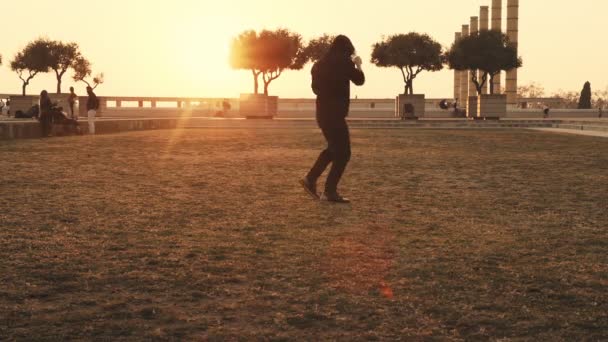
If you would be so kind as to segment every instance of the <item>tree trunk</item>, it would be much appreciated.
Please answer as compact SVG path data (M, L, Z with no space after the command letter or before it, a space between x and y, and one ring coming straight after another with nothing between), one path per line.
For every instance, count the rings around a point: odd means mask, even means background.
M27 84L25 83L23 83L22 88L22 95L25 96L26 96L26 90Z
M264 82L264 95L267 96L268 96L268 89L270 82Z
M493 80L495 75L494 74L490 74L489 85L490 91L490 95L493 95L494 93L494 84Z
M254 94L256 94L256 96L259 92L259 73L256 73L255 70L252 70L252 73L254 81Z
M406 95L413 95L413 81L412 79L408 79L406 83Z
M62 84L61 76L58 75L57 78L57 94L61 94L61 82Z

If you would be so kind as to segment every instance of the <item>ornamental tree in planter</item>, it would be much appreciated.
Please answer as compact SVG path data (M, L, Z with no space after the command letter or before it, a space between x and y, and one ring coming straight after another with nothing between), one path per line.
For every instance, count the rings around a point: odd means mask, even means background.
M75 64L82 56L78 44L73 42L65 43L61 41L49 41L49 68L55 72L57 81L57 94L61 94L62 79L64 75L69 69L73 69Z
M49 44L50 42L44 39L38 39L38 40L31 42L21 51L16 54L10 65L12 71L16 72L22 83L22 96L26 96L26 89L30 82L37 74L48 72L50 68L49 63L50 55Z
M315 63L323 58L327 53L336 37L336 36L325 34L309 41L307 45L304 49L304 56L307 57L307 60Z
M269 96L269 85L275 80L280 77L285 70L300 70L307 61L301 36L286 29L278 29L274 31L264 30L258 34L254 31L246 31L233 40L230 62L232 67L236 69L246 69L251 70L254 78L254 94L241 94L241 114L251 118L258 117L272 117L277 114L278 98ZM259 78L261 74L264 87L263 95L259 95Z
M444 58L441 45L428 35L413 32L406 34L399 34L391 36L373 45L373 49L371 62L380 67L396 67L400 69L402 74L405 86L404 94L397 96L397 110L396 114L405 118L409 117L414 118L424 115L424 95L414 95L413 86L414 79L423 71L438 71L443 68Z
M450 69L470 72L471 79L477 90L478 98L475 108L467 108L467 112L476 112L477 116L492 117L506 116L506 95L495 95L493 79L502 71L507 71L522 66L522 60L517 54L517 47L511 43L506 35L496 30L490 30L474 33L455 42L447 53L447 61ZM490 85L490 95L482 94L482 89L487 81ZM469 70L481 70L481 80L477 73Z
M89 87L90 87L94 90L100 85L105 82L105 76L103 72L95 75L91 80L86 80L92 76L92 72L91 63L85 58L80 56L75 62L73 66L74 70L73 80L77 82L81 82L85 83Z

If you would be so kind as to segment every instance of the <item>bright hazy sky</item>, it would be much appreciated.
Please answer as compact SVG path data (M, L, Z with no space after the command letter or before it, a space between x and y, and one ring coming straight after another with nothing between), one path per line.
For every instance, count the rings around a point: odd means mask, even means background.
M377 0L371 1L347 0L221 0L114 0L92 1L58 0L6 0L0 7L0 53L3 57L3 64L0 68L0 93L19 93L21 82L8 66L12 57L30 41L42 36L57 40L78 42L83 53L93 64L94 73L102 70L106 75L106 84L101 85L97 92L102 95L222 97L237 97L239 93L253 92L251 73L229 69L228 60L230 40L243 30L285 27L299 33L307 40L326 32L332 34L343 33L350 36L365 62L364 66L368 81L364 87L353 90L353 96L387 98L403 91L401 75L397 69L381 69L369 64L371 45L386 35L414 31L428 33L446 47L452 44L455 32L473 16L479 15L479 5L491 5L491 0ZM579 91L588 79L594 89L605 89L608 85L608 46L605 41L608 30L608 0L520 0L520 54L525 62L520 72L520 84L535 82L542 84L549 93L559 89ZM270 86L271 94L283 97L311 97L309 65L300 71L288 71ZM445 70L437 73L422 73L414 84L415 93L425 93L429 97L448 97L452 95L453 71ZM37 76L28 88L28 93L38 93L43 89L55 90L54 73ZM72 84L71 75L64 77L64 92ZM85 93L81 83L77 88L77 93ZM503 0L504 16L507 0Z

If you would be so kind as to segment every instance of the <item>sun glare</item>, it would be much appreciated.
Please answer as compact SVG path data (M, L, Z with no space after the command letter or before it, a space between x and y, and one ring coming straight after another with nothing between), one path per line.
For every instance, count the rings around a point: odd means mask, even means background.
M174 27L172 48L173 63L180 74L197 81L214 82L220 82L225 79L231 71L228 60L229 58L229 43L231 39L231 30L227 27L226 23L214 18L205 18L205 20L195 20L185 21Z

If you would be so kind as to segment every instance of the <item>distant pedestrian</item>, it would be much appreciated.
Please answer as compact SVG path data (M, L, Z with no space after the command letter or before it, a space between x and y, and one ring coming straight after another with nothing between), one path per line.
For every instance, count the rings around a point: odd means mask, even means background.
M68 97L68 104L69 114L71 119L76 120L78 119L78 115L74 110L75 105L77 98L77 96L74 91L74 87L70 87L70 93Z
M225 116L226 116L231 109L231 105L228 99L224 99L222 103L222 108Z
M51 112L53 105L47 91L43 90L40 95L39 104L39 119L41 124L42 132L42 137L48 137L52 135L53 116Z
M317 95L316 106L316 120L327 142L328 146L319 156L316 162L305 178L300 181L305 190L314 198L337 203L349 203L350 201L339 194L337 188L339 182L351 157L350 139L348 126L346 122L350 104L350 82L360 86L365 83L365 76L361 67L362 62L361 58L355 55L355 48L348 37L340 35L333 41L327 54L312 67L312 90ZM316 186L317 180L331 163L332 165L325 186L325 190L321 197L317 194Z
M88 86L86 89L88 94L87 107L88 124L89 128L89 134L95 134L95 119L97 112L99 108L99 101L92 88Z
M550 109L547 105L543 104L542 108L543 110L543 118L545 119L549 117Z

